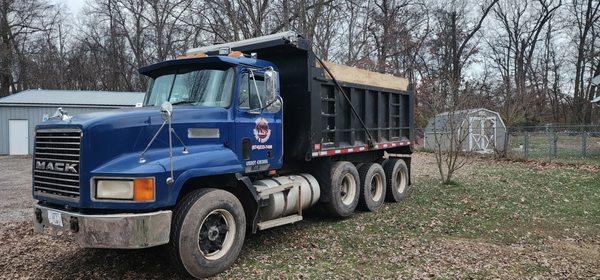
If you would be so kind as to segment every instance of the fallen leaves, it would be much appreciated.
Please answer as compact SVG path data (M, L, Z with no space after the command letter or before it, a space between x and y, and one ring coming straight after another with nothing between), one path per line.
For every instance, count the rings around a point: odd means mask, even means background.
M494 161L481 159L459 172L456 185L446 186L438 185L433 156L417 153L413 159L413 185L407 198L402 203L386 204L376 213L359 212L351 218L342 220L325 219L318 216L306 216L303 222L272 229L248 236L240 257L231 269L216 277L221 279L292 278L302 279L397 278L591 278L600 276L600 175L594 171L566 166L551 168L539 168L528 163ZM45 236L33 235L31 222L1 224L0 233L0 278L7 278L152 279L177 279L181 277L169 264L161 247L145 250L93 250L76 248L73 243Z

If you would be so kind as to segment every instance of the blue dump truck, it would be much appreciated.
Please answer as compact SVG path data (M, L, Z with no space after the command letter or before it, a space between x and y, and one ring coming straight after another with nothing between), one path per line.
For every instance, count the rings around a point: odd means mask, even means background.
M239 255L246 234L300 221L306 209L336 217L349 217L357 208L375 212L385 201L396 202L403 198L410 183L410 156L412 152L413 118L413 99L411 87L406 79L322 61L313 52L309 41L292 31L267 36L190 50L180 57L141 68L139 72L151 81L143 104L134 108L72 116L61 109L36 128L33 164L34 229L36 233L53 234L74 240L83 247L132 249L164 245L176 266L193 277L212 276L229 268Z

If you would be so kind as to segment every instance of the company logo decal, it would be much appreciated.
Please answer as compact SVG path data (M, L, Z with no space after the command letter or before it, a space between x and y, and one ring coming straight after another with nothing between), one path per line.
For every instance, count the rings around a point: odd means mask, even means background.
M266 119L261 117L256 119L255 122L256 125L253 131L256 140L260 143L265 143L269 140L271 133L268 122Z

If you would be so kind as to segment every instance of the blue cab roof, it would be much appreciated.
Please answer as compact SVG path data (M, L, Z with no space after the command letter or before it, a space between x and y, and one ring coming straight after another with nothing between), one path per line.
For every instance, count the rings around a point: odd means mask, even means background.
M234 67L238 65L245 65L258 68L272 67L276 69L275 65L269 61L244 57L214 56L208 56L201 58L186 58L170 60L157 63L142 67L139 69L139 73L153 78L173 69L183 67L208 67L217 69L221 68Z

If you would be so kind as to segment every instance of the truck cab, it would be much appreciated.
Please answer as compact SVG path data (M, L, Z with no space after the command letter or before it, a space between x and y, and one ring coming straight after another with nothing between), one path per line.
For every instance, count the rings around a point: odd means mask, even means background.
M62 204L66 201L69 207L77 209L111 209L136 210L157 209L173 205L177 198L177 194L187 179L200 176L239 173L250 173L279 168L282 164L282 110L277 91L278 85L277 74L271 63L242 57L215 56L211 57L172 60L143 68L139 71L150 78L150 85L142 108L125 109L115 113L98 113L71 117L67 120L53 119L37 127L34 166L34 181L40 185L34 186L34 198L42 202ZM145 199L136 200L132 193L110 193L123 176L123 184L137 183L136 178L145 178L141 182L154 182L153 193L145 195ZM160 110L165 101L172 105L170 125L171 133L166 128L160 129L165 122L164 115ZM78 176L82 183L78 189L58 186ZM171 169L176 180L167 185ZM60 166L68 167L61 171Z
M231 266L239 254L247 233L301 221L303 210L319 204L333 217L351 216L357 207L370 211L378 210L385 200L398 201L404 197L410 181L409 175L412 127L412 94L405 80L362 70L349 69L319 61L301 36L288 32L233 43L227 46L211 46L204 51L194 50L179 58L142 67L139 72L150 80L144 103L131 109L71 116L60 110L50 119L36 127L32 195L38 202L34 207L34 229L36 233L67 233L82 247L133 249L168 244L173 263L186 274L196 277L215 275ZM352 72L345 81L338 82L329 67ZM353 80L357 73L369 75L370 80Z

